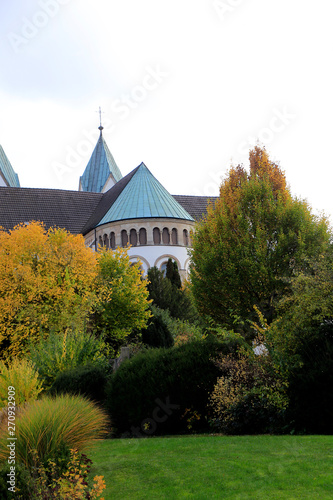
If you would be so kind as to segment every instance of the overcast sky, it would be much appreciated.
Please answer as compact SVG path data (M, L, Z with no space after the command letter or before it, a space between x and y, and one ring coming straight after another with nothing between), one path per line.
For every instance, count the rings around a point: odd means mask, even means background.
M22 187L76 189L97 140L99 121L98 108L102 108L103 136L124 176L143 161L171 194L217 195L221 177L233 162L248 165L248 150L259 140L284 170L293 194L307 199L314 209L333 215L333 179L332 150L333 82L332 59L333 39L332 18L333 8L331 0L121 0L3 0L0 4L1 43L0 48L1 75L0 96L0 142L19 177Z

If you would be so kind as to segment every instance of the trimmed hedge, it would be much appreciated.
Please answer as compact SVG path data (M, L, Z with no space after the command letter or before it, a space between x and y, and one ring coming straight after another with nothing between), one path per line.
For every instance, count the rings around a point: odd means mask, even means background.
M79 394L88 398L96 402L102 402L105 398L105 389L109 376L106 370L102 366L87 364L89 365L78 366L75 368L59 373L54 382L49 392L51 394Z
M141 353L129 360L125 361L111 377L106 387L106 407L110 414L112 423L118 435L124 435L145 436L155 434L182 433L195 430L207 430L208 426L207 403L218 376L219 370L212 360L220 352L229 353L232 347L213 339L189 343L169 349L154 349Z

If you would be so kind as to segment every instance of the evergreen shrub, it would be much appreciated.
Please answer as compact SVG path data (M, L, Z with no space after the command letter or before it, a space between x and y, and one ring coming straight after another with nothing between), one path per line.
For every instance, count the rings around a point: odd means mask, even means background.
M155 324L146 332L146 330L142 330L139 332L135 332L137 338L140 338L146 346L159 347L171 347L174 345L178 346L191 341L199 340L207 336L207 332L205 332L201 326L188 321L172 317L167 309L162 309L153 304L151 304L150 308L153 316L149 322L153 323L163 324L163 329L165 329L165 333L155 333ZM155 321L157 317L159 321Z
M167 310L172 317L187 321L194 322L200 320L195 306L193 298L188 285L184 284L184 286L180 287L181 284L178 270L172 266L172 273L169 272L165 278L164 274L156 267L152 267L147 271L148 283L147 288L149 292L149 297L153 302L153 304L163 310ZM173 271L177 274L172 275Z
M174 340L171 332L167 323L164 318L163 310L162 310L154 306L154 312L147 329L142 330L141 334L143 343L149 346L158 348L159 347L164 347L166 348L174 346Z
M179 433L196 430L207 429L207 409L208 397L216 383L219 370L212 360L220 352L230 353L229 344L220 342L215 339L208 339L200 341L192 342L168 349L151 349L125 361L111 377L108 383L106 391L106 407L110 414L113 426L119 435L128 435L145 436L155 434Z
M105 389L109 374L105 368L101 366L88 364L90 365L78 366L70 370L68 370L58 374L49 392L53 395L58 394L63 394L67 393L72 394L79 394L88 398L96 402L102 402L105 398Z

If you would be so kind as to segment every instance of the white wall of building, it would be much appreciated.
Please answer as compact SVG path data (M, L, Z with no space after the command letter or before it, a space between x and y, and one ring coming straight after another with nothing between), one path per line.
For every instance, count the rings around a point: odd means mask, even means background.
M113 222L100 226L93 230L85 236L86 245L94 249L103 246L110 248L122 247L128 245L122 239L122 232L126 232L129 245L131 242L131 232L134 231L136 244L132 245L128 250L128 254L133 262L140 260L145 274L147 273L148 269L154 266L160 269L163 264L170 258L177 262L179 271L182 278L186 278L189 268L190 259L189 254L191 233L194 229L194 221L174 219L148 218ZM141 229L146 231L145 243L141 244L139 234ZM154 231L160 232L160 241L158 244L154 239ZM111 233L113 238L114 247L112 247L111 238ZM168 244L164 244L166 240L170 240Z
M143 270L146 274L149 268L155 266L160 269L163 264L167 262L169 258L177 262L180 273L182 277L186 277L188 271L189 261L189 257L188 253L189 247L165 245L153 245L155 246L145 245L147 246L131 247L128 252L131 261L141 260Z

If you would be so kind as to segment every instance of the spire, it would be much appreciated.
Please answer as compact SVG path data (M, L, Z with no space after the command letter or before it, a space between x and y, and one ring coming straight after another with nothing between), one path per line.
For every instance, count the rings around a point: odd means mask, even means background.
M104 192L108 190L122 178L122 175L105 141L102 135L103 126L102 125L102 114L101 107L99 107L99 112L100 124L98 128L101 132L94 150L82 176L80 178L79 191L99 192Z
M0 146L0 186L16 187L20 187L20 184L18 176L14 171L12 166L5 153L1 145Z
M100 135L102 135L102 131L104 127L102 125L102 121L101 117L102 113L101 108L99 105L99 109L98 113L99 111L100 122L100 126L98 128L100 131Z

